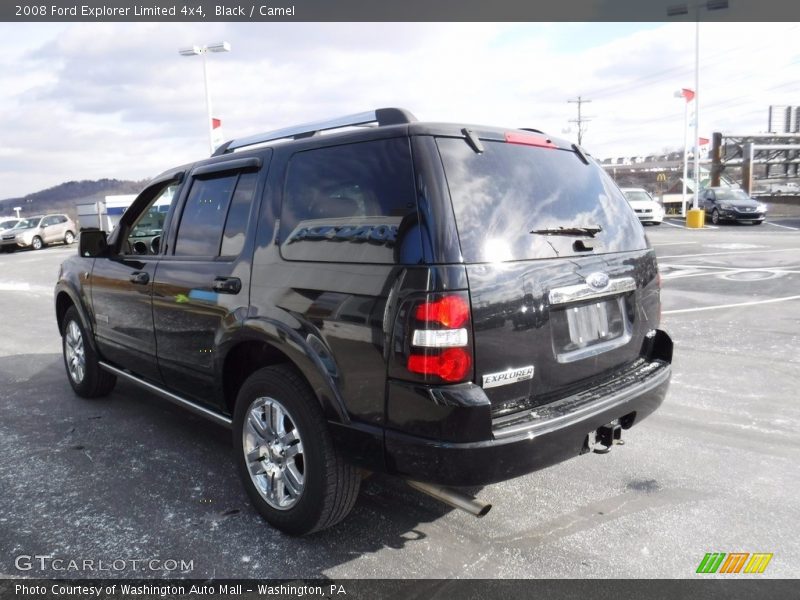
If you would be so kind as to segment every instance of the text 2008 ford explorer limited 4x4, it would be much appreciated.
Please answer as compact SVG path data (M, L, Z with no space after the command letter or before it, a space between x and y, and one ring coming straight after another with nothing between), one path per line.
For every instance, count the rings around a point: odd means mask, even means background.
M429 494L480 514L489 508L454 489L510 479L592 450L605 451L662 403L669 383L672 342L660 327L659 279L655 255L621 191L581 148L534 131L420 122L403 109L381 110L226 142L211 158L170 170L152 181L123 216L114 232L83 231L78 255L63 263L56 289L56 310L69 382L80 397L107 395L120 377L232 429L238 470L253 504L272 525L293 535L329 527L345 517L355 501L362 471L383 471L402 477Z

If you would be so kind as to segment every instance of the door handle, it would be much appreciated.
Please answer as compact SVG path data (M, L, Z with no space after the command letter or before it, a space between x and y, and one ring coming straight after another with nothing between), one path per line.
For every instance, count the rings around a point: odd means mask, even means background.
M216 277L211 288L218 293L237 294L241 291L241 280L236 277Z
M130 281L135 284L139 284L141 285L148 284L150 278L148 272L135 272L130 275Z

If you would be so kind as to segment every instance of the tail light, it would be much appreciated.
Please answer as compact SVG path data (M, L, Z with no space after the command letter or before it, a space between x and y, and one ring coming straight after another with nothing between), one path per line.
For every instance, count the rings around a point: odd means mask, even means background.
M424 381L453 383L468 380L472 372L472 350L469 337L470 325L470 315L469 298L466 292L457 292L441 295L429 294L423 302L417 304L409 313L410 318L407 326L408 338L407 371L422 376Z
M465 348L449 348L438 354L413 354L408 357L408 370L413 373L417 373L426 376L433 375L447 382L458 382L464 380L471 370L471 355Z

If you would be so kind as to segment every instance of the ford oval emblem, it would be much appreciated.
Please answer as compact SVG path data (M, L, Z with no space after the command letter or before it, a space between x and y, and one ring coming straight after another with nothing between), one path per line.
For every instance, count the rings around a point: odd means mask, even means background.
M592 288L596 290L603 290L608 286L609 282L609 277L606 273L600 272L596 272L589 275L586 279L586 283Z

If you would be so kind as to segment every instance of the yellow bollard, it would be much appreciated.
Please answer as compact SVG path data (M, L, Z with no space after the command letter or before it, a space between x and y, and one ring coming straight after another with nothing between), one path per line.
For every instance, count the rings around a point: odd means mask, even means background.
M704 209L690 209L687 213L686 220L686 224L687 228L704 228L705 213Z

